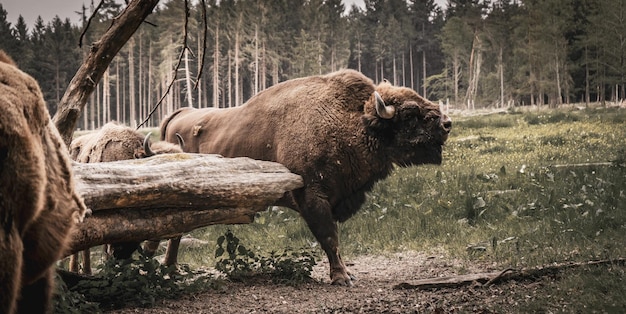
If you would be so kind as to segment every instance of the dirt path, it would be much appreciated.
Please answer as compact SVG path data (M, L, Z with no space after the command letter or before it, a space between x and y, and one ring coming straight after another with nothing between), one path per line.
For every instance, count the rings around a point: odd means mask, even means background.
M497 271L495 267L484 265L464 265L457 261L446 259L442 256L413 253L405 253L386 256L363 256L347 261L350 271L359 278L351 288L331 286L327 277L327 263L318 263L312 275L319 281L297 287L273 284L269 282L253 283L227 283L221 291L212 291L186 296L178 300L165 300L153 308L147 309L123 309L111 313L125 314L130 313L327 313L420 313L429 312L440 313L463 312L484 313L511 312L511 305L516 306L521 295L525 295L525 299L531 299L540 283L521 284L514 282L510 282L485 288L479 286L451 289L442 289L434 291L400 290L392 289L395 285L405 282L410 283L418 279L449 276L461 274Z

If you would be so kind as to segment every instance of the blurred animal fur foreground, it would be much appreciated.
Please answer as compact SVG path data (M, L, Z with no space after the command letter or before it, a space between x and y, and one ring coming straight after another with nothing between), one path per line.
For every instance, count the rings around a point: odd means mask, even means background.
M82 220L87 210L81 198L74 189L71 165L67 150L47 111L39 86L34 79L17 68L16 64L4 52L0 50L0 313L42 313L50 311L50 304L53 288L54 263L63 256L68 244L73 226Z

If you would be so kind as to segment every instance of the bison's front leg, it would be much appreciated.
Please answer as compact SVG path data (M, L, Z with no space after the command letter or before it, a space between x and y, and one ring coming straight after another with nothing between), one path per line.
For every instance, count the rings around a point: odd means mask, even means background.
M304 192L304 202L300 201L299 203L301 215L326 254L328 258L330 266L330 273L331 283L334 285L352 286L352 278L349 273L339 254L338 228L337 224L333 218L331 207L326 199L309 190Z
M55 268L51 266L42 277L29 284L23 286L21 290L21 294L18 305L18 313L50 313L52 309L51 306L51 302L54 286L54 278Z
M0 226L0 313L14 313L21 285L21 276L23 249L23 244L21 240L19 232L14 224L9 230L5 230L4 226ZM6 210L2 203L0 210ZM4 224L11 224L11 221Z

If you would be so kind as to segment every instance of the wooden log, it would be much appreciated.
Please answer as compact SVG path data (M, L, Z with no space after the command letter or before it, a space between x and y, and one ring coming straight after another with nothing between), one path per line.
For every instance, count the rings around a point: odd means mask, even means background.
M140 241L170 237L212 224L235 224L252 222L255 214L273 204L287 192L303 186L302 178L278 163L255 160L248 158L224 158L218 155L189 154L184 153L159 155L149 158L103 163L73 163L77 189L93 213L77 226L68 255L90 247L108 243Z

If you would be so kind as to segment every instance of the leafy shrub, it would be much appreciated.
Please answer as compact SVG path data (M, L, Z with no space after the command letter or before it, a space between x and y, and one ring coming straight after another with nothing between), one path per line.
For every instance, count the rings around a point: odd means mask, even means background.
M74 313L97 312L101 309L114 309L124 307L149 307L154 305L159 299L174 298L185 292L191 292L203 290L207 288L214 288L217 282L211 275L201 272L193 271L185 265L173 266L164 266L154 259L146 256L141 251L137 259L119 260L111 259L98 266L98 272L96 276L81 281L69 289L61 281L55 297L55 313Z
M71 291L58 274L55 276L56 290L53 297L53 313L77 314L86 313L99 313L101 311L97 303L91 302L88 301L83 294L75 291Z
M286 249L281 253L271 252L269 256L261 256L257 255L252 251L247 249L231 231L229 229L224 235L219 237L217 241L217 246L215 256L218 259L216 263L216 269L224 273L232 280L239 281L254 277L269 277L273 282L291 285L297 285L312 280L311 275L312 269L315 264L315 259L312 252L305 250L294 251L290 249Z

